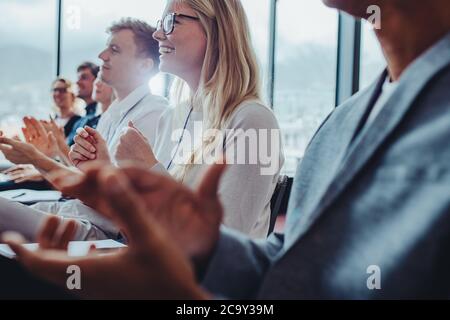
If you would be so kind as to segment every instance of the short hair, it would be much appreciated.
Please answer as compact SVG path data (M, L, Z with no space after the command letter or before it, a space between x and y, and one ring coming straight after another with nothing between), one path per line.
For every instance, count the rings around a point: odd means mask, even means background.
M95 64L96 63L89 62L85 62L78 66L77 71L78 72L83 71L81 70L89 69L92 75L93 75L96 79L100 70L100 67Z
M144 54L145 56L150 58L154 60L155 67L159 67L159 45L157 41L153 38L153 33L157 30L147 23L141 20L133 18L127 18L123 18L117 22L114 22L107 30L108 33L111 34L124 30L130 30L134 35L134 40L140 54Z
M74 94L75 90L74 89L74 85L69 79L62 77L58 77L52 82L52 86L53 86L57 83L60 82L64 84L66 89L71 93Z

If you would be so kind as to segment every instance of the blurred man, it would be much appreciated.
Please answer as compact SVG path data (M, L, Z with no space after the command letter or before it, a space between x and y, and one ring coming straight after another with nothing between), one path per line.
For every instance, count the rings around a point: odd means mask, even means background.
M95 64L91 62L86 62L77 67L77 74L78 78L77 82L78 88L78 97L84 100L86 104L86 116L95 116L97 109L97 101L93 100L94 83L98 75L100 68Z

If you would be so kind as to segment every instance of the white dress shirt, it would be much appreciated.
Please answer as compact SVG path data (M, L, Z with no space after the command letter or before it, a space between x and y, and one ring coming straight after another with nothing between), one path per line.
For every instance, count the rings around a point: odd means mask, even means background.
M127 127L129 122L132 121L136 128L140 130L153 147L155 143L156 135L156 130L159 119L161 115L167 108L168 102L165 98L151 94L149 87L145 84L137 88L124 99L121 101L115 100L108 109L101 117L97 127L97 130L106 141L110 155L113 157L120 137Z

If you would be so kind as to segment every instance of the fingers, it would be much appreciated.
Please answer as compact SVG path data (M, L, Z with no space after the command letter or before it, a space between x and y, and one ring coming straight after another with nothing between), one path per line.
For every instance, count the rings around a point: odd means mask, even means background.
M40 246L40 247L45 249L47 248L51 248L56 232L60 223L60 218L55 216L50 216L45 221L38 234L37 239Z
M59 239L58 243L58 247L67 250L69 242L74 240L77 229L78 226L76 221L74 220L66 220L62 225L62 232Z
M131 120L129 123L129 127L137 132L143 139L147 141L147 139L137 127L136 128L134 124Z
M49 144L52 146L57 146L57 141L55 136L52 132L48 132L47 136L49 141Z
M62 286L66 283L67 277L67 267L70 265L77 265L81 268L86 267L86 263L91 262L86 259L74 259L69 257L65 251L45 250L40 250L36 252L26 249L23 245L25 241L21 236L15 233L8 233L3 236L3 242L8 245L16 253L16 259L20 261L26 268L38 276L58 285Z
M71 160L76 160L76 159L84 161L87 160L93 160L97 157L95 152L88 151L94 149L87 149L79 143L80 139L75 139L75 143L71 148L70 156Z
M21 235L19 233L13 232L7 232L1 235L1 242L5 243L6 244L15 252L18 257L24 257L28 255L29 254L29 250L28 250L22 245L26 243L26 242L25 238Z
M30 117L24 117L23 120L25 127L26 130L28 135L28 139L31 140L37 137L38 137L38 133L36 129L32 123Z
M0 144L11 146L13 148L17 147L20 142L13 139L11 139L3 136L1 137L0 138Z
M87 139L89 139L89 135L86 136L84 133L87 131L80 131L84 129L81 129L77 135L74 138L75 143L90 153L95 153L97 150L95 146Z
M30 143L32 140L31 135L26 127L22 127L24 128L21 128L23 134L26 142Z
M48 217L43 226L38 234L37 238L40 248L45 249L52 249L67 250L69 242L73 240L77 229L77 224L75 220L67 220L65 221L59 217L55 216Z
M8 174L18 171L23 171L25 167L25 165L16 165L12 166L13 167L7 169L2 172L4 174Z
M209 199L216 199L218 195L218 191L220 180L226 168L226 164L215 164L209 168L202 180L198 189L199 196Z
M145 204L141 198L136 192L126 176L118 170L108 170L100 173L99 179L101 192L103 196L107 198L108 207L112 216L129 237L128 241L138 244L147 242L140 240L152 238L151 216L152 215L146 214L146 208Z
M31 117L29 119L31 124L34 128L34 129L37 133L38 137L45 137L47 136L47 132L46 130L40 121L36 120L38 119Z
M98 143L105 142L105 141L98 131L88 126L87 125L84 129L90 136L94 138L95 142Z

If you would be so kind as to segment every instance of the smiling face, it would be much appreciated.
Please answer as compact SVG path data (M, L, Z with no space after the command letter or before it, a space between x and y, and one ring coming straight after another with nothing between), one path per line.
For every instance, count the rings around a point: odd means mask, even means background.
M176 16L174 26L172 34L166 35L161 28L154 33L153 37L159 42L160 50L160 71L173 74L183 79L188 82L198 81L201 73L207 45L206 35L199 20L192 19L187 17ZM163 15L163 19L167 14L174 13L181 14L193 17L198 17L197 13L186 4L173 1L169 1Z
M114 88L119 87L125 83L132 83L136 82L136 77L140 76L142 71L141 66L143 58L138 54L138 49L134 39L134 33L130 30L122 30L112 34L109 38L107 48L98 56L103 62L101 69L102 80L107 84Z
M57 81L52 85L53 99L54 101L56 106L60 109L69 109L73 106L74 97L73 93L69 91L67 84L62 81Z
M92 98L96 101L102 104L106 104L111 102L112 98L113 92L112 88L102 81L99 76L94 83L94 90Z

